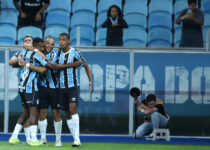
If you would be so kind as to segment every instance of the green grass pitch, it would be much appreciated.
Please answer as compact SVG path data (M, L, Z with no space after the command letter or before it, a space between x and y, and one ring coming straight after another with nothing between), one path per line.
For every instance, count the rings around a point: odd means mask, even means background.
M84 150L210 150L210 144L209 146L197 145L168 145L150 144L143 144L119 143L82 143L82 146L78 148L75 148L71 147L71 143L69 142L63 142L63 146L61 147L54 147L54 143L52 142L48 142L48 146L37 147L33 147L29 146L24 143L20 145L11 145L7 142L0 142L0 150L69 150L73 149Z

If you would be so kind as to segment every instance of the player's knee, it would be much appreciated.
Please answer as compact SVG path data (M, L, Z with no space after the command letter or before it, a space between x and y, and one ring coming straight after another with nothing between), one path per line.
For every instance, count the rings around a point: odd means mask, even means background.
M52 110L53 116L55 121L58 122L61 120L60 114L59 110Z

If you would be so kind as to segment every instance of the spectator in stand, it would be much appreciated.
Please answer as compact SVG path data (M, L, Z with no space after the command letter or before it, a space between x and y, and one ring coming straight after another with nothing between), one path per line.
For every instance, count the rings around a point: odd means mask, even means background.
M179 24L182 22L182 35L181 40L180 47L203 47L203 46L202 27L204 23L204 15L202 11L200 9L196 8L196 0L188 0L188 8L187 8L183 10L182 11L179 16L176 20L176 23Z
M19 11L18 24L19 27L33 25L31 26L35 26L42 27L43 23L43 14L44 10L46 10L50 3L50 0L21 0L20 4L19 3L20 0L13 0L13 2L17 10ZM44 2L44 6L43 4Z
M126 22L122 17L122 13L119 7L115 5L114 5L109 8L107 16L108 16L107 20L103 23L102 27L105 28L107 28L107 32L106 45L109 46L122 46L123 44L123 28L128 28L128 26Z

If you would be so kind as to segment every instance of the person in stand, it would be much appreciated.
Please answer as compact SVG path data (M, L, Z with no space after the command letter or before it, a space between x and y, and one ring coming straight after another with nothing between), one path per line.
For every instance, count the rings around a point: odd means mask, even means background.
M43 23L43 12L46 10L50 3L50 0L17 0L13 0L13 2L17 10L19 11L18 24L19 27L28 26L32 25L33 26L42 27ZM20 5L19 3L20 1ZM43 4L44 2L44 6Z
M128 26L126 22L123 18L122 13L119 7L115 5L112 5L108 10L107 18L106 20L102 25L103 28L107 28L107 35L106 42L106 46L122 46L123 44L123 28L128 28Z
M202 31L202 27L204 23L204 15L202 11L200 9L196 8L196 0L188 0L188 8L182 10L180 14L176 20L176 24L178 24L182 23L182 33L180 47L203 47L203 40Z

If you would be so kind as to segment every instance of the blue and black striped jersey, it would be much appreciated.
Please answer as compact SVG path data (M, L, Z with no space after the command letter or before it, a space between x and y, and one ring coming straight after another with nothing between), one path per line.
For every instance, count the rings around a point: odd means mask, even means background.
M61 88L70 88L75 86L79 86L77 73L77 69L75 68L67 68L65 69L59 70L58 75L58 82L59 80L58 87ZM76 60L81 61L79 53L73 48L71 48L67 53L63 53L62 49L61 51L60 49L57 56L58 57L56 63L59 64L67 64L72 63Z
M57 72L59 71L51 69L47 69L47 71L43 74L41 75L43 76L42 81L42 86L49 88L57 88L57 79L58 81ZM47 61L53 64L55 64L55 63L57 59L57 55L59 51L60 50L53 50L48 54L46 55L46 59L49 60Z
M38 77L39 73L31 70L29 68L25 67L21 67L19 81L19 85L18 85L20 93L21 92L28 93L32 93L34 91L38 91L37 82L38 84ZM35 66L46 66L47 62L41 58L38 54L33 51L25 50L21 50L21 51L16 53L15 55L16 57L20 57L22 59L27 63L33 64Z

